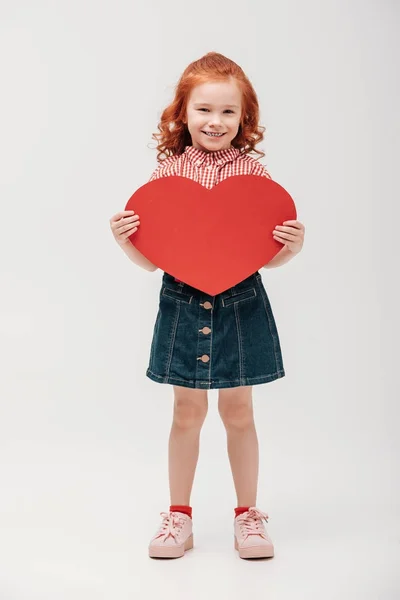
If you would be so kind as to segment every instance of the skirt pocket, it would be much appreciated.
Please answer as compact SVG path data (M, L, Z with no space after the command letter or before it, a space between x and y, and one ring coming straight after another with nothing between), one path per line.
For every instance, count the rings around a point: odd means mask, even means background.
M256 297L257 293L254 287L252 287L244 290L238 291L232 294L228 295L223 293L221 297L222 305L223 307L227 307L233 304L242 302Z
M177 289L173 289L169 287L165 286L164 286L162 290L162 296L164 296L184 303L189 304L192 302L193 296L185 293Z

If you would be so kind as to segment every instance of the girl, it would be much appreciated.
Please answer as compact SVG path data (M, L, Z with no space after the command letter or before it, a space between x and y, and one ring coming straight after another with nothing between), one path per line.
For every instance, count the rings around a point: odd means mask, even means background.
M172 384L174 393L174 412L169 441L169 464L170 506L168 512L163 513L161 526L150 542L149 553L150 557L179 557L193 547L191 493L199 452L200 432L208 410L207 389L219 389L218 409L226 429L228 453L237 497L234 524L235 547L242 558L273 557L274 548L263 521L267 522L268 515L256 507L259 460L257 435L253 417L252 386L281 378L285 375L278 333L268 297L259 271L221 294L211 297L164 272L147 374L155 382ZM256 94L248 78L237 64L220 54L211 52L188 66L179 80L173 103L164 110L156 135L159 165L149 180L174 175L188 177L209 188L231 176L247 174L270 177L263 165L250 156L251 152L265 156L254 147L263 139L264 127L259 126L259 108ZM140 225L140 217L132 211L123 211L113 216L109 222L115 239L133 262L150 271L158 269L128 241ZM272 235L283 244L281 251L264 267L271 268L285 264L302 249L305 228L298 220L276 225ZM207 240L203 251L207 252Z

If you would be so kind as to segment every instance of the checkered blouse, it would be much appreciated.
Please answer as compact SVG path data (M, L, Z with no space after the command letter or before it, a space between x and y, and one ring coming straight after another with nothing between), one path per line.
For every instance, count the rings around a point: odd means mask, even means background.
M180 155L171 156L161 161L159 165L152 175L149 181L168 176L177 175L187 177L199 183L209 189L227 178L231 176L251 174L256 175L265 176L272 179L265 167L257 160L247 154L240 153L240 150L232 147L228 149L211 152L206 152L191 146L186 146L185 151Z

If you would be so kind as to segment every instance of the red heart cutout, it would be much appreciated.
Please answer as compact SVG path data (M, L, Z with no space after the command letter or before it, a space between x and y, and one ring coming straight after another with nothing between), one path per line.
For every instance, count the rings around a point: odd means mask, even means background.
M131 197L126 206L126 210L134 210L140 217L139 230L129 238L132 244L156 266L186 283L213 296L222 292L235 285L268 263L284 246L273 238L273 229L287 220L296 219L296 208L290 195L277 183L265 177L253 175L242 175L229 177L209 190L188 178L175 175L154 180L140 187Z

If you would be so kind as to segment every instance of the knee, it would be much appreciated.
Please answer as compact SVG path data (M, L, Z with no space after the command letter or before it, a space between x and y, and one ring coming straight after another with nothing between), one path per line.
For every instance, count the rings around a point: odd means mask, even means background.
M251 403L247 402L243 403L235 403L219 404L219 413L226 429L241 431L253 426L254 422L253 408Z
M175 426L184 429L201 429L207 414L208 407L206 402L195 402L188 399L180 398L175 400L174 411L174 417L173 422Z

